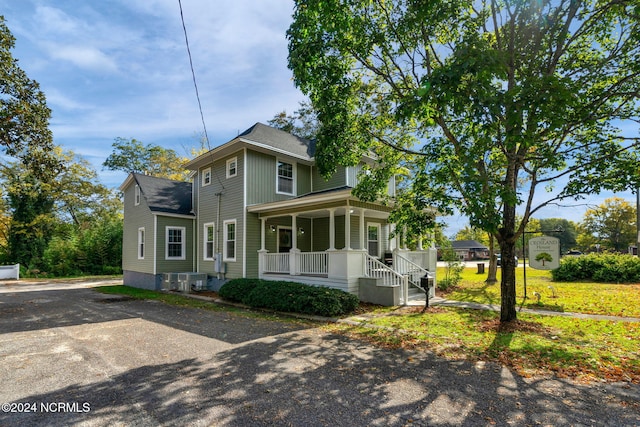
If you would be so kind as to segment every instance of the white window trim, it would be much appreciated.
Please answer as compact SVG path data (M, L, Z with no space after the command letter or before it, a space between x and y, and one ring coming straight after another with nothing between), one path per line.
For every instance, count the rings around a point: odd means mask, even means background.
M186 227L170 226L165 227L165 260L186 260ZM171 257L167 254L169 254L169 230L181 230L182 241L181 242L181 257Z
M134 205L136 206L140 205L141 199L141 191L139 185L136 184L134 190Z
M237 240L238 234L238 230L236 218L231 220L227 220L223 222L223 261L235 262L238 248L237 249L238 238ZM234 256L230 258L227 252L228 235L227 224L234 224L235 228L234 249Z
M276 172L276 194L281 194L293 196L297 194L296 192L297 190L296 186L297 164L294 162L282 160L277 158L276 161L276 168L275 166ZM292 192L290 193L284 192L279 190L279 182L278 167L279 163L284 163L292 165Z
M138 236L137 255L139 260L141 260L145 259L146 249L146 236L145 229L144 227L140 227L139 229L138 227ZM142 256L141 253L141 247L142 249Z
M226 162L226 179L231 178L237 176L238 170L238 164L237 157L229 158ZM235 171L232 175L230 172L230 165L231 163L235 163Z
M210 261L216 260L215 259L215 224L212 222L208 223L205 223L203 227L204 227L203 232L203 260ZM208 235L207 230L209 227L213 228L213 239L212 244L213 246L212 255L211 257L207 257L207 245L208 241L207 239Z
M211 167L207 168L202 171L202 179L201 183L203 187L206 186L210 185L212 181L212 172ZM208 181L207 183L206 179L208 173Z
M369 238L369 227L376 227L377 229L378 237L377 244L378 248L377 253L379 254L373 258L381 258L381 245L382 241L381 228L381 224L379 223L371 222L367 222L366 233L366 249L368 254L369 252L369 242L372 242Z

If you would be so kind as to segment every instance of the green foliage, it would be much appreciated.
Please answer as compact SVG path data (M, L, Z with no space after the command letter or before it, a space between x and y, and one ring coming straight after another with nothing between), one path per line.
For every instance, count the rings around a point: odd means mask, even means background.
M178 156L174 150L151 144L144 145L142 142L135 139L126 139L118 137L112 145L113 151L103 163L104 167L110 170L118 170L126 172L148 173L153 176L185 181L188 177L188 173L183 166L188 159L183 157Z
M552 276L554 281L588 281L612 283L636 283L640 282L640 258L629 255L607 254L589 254L589 255L566 257L563 258L558 269L552 271Z
M339 290L323 287L310 286L298 283L285 281L272 281L256 279L233 279L222 286L218 294L224 298L254 307L272 309L278 311L299 313L331 317L346 314L354 310L358 305L359 301L356 296Z
M637 219L635 206L621 198L613 197L605 200L602 204L595 208L587 210L584 215L583 221L580 225L581 232L580 240L583 245L585 250L592 250L595 244L600 244L602 250L610 249L619 252L626 252L629 245L635 243L637 238L637 234L636 221Z
M46 180L57 173L61 167L54 157L50 155L53 145L52 134L48 127L51 112L46 103L46 99L37 82L28 78L26 74L18 65L18 61L12 57L11 51L15 44L15 39L6 25L4 17L0 15L0 144L5 150L8 155L18 158L25 164L36 179Z

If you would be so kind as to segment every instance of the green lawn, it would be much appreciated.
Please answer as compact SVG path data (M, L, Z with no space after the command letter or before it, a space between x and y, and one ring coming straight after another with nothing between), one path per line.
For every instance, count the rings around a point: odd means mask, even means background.
M640 317L640 284L609 284L590 282L575 283L567 282L553 282L549 271L538 270L530 268L526 270L528 299L524 300L524 290L523 269L521 265L516 272L517 302L518 306L556 311L636 317ZM461 285L444 296L448 299L500 305L500 283L488 285L484 282L487 274L476 274L477 269L467 268L463 273ZM444 268L438 268L437 273L440 277L444 277ZM535 295L535 291L540 294L540 302ZM498 281L502 272L498 268Z

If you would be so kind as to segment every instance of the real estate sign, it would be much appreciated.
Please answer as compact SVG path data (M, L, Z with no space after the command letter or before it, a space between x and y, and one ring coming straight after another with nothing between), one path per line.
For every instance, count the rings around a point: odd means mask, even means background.
M529 241L529 266L536 269L547 270L552 270L559 267L560 255L560 242L558 238L546 236L531 238Z

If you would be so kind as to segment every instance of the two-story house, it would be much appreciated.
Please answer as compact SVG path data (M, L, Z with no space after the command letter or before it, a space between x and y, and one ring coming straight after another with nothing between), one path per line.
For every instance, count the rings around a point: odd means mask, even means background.
M189 162L186 167L193 171L191 183L178 182L132 173L121 186L124 196L124 223L123 256L124 285L160 290L168 279L166 273L191 272L206 274L207 288L217 290L228 279L243 277L293 281L336 288L359 295L366 300L378 300L377 293L392 292L392 302L406 302L409 286L418 284L427 271L436 272L436 250L432 248L410 251L403 246L401 236L391 239L394 224L388 222L390 207L382 204L362 202L352 195L352 188L356 185L359 167L342 167L327 181L321 176L314 162L315 142L300 138L283 131L258 123L236 137Z

